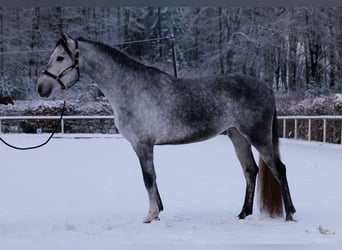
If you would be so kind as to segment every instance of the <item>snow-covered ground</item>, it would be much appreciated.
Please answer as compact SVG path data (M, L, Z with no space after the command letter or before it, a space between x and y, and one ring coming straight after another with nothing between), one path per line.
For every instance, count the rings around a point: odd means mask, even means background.
M289 183L297 213L294 215L298 222L287 222L283 219L271 219L259 213L255 203L254 215L244 220L238 220L237 216L242 206L245 187L245 182L231 143L224 135L205 142L176 146L156 146L155 151L155 162L159 186L165 209L161 214L159 221L144 225L142 221L147 212L148 202L138 161L129 143L118 135L86 138L81 135L54 139L45 147L37 150L21 152L0 145L1 158L0 175L0 249L50 250L55 249L119 249L134 245L138 249L148 249L152 246L174 246L231 245L249 244L297 244L310 247L330 245L341 247L342 240L342 146L281 140L282 159L286 163ZM35 144L43 140L47 135L20 135L5 135L8 141L22 146Z

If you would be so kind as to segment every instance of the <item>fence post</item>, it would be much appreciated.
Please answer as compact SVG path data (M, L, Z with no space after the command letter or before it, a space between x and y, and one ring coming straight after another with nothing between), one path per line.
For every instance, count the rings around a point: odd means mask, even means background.
M323 119L323 142L326 142L326 124L327 126L326 122L327 124L327 119Z
M64 119L62 116L61 123L61 133L64 134Z
M295 129L294 133L294 137L296 140L298 136L297 135L297 124L298 126L297 121L299 120L295 119L294 120L295 122L294 127L295 125L294 131Z
M311 141L311 119L308 119L308 141Z
M283 119L283 138L286 138L286 119Z

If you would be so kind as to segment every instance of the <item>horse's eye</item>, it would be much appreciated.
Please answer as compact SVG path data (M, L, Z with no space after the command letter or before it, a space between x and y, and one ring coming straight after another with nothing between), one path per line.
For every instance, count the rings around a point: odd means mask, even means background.
M62 56L58 56L56 60L60 62L64 60L64 57Z

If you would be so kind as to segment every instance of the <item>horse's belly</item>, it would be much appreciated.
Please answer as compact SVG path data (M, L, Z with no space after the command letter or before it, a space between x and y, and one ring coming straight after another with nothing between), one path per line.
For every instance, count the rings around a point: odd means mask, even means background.
M171 144L184 144L202 141L209 139L223 132L224 132L224 130L220 130L216 128L212 127L208 127L203 129L197 130L199 129L193 129L186 131L182 130L178 130L176 129L163 136L159 138L156 138L156 143L154 143L158 145Z

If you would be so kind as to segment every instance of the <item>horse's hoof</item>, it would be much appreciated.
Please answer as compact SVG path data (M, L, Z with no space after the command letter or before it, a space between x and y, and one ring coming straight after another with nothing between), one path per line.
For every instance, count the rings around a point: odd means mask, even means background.
M239 219L245 219L247 216L252 215L252 211L251 210L243 209L239 215L238 216Z
M159 212L149 212L149 214L147 215L143 221L143 223L150 223L154 220L158 221L160 220L159 216Z
M239 219L242 220L240 219L245 219L247 216L245 212L241 212L238 216Z
M296 222L298 221L293 218L294 213L293 215L293 213L288 213L286 216L286 221L291 221Z

